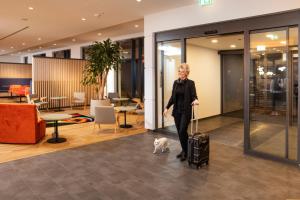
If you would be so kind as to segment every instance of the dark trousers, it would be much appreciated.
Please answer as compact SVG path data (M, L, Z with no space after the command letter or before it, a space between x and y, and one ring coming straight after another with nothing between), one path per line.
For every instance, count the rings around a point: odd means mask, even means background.
M188 134L187 132L188 126L190 122L191 116L187 116L186 114L174 114L175 123L177 130L180 142L182 149L182 151L186 153L187 155L188 141Z

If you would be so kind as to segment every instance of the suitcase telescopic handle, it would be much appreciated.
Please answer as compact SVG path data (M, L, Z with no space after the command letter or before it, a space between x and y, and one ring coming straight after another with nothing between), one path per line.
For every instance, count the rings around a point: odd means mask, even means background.
M191 122L191 135L193 136L194 135L193 128L194 121L196 121L196 129L195 133L199 132L198 131L198 119L193 119L194 115L195 117L194 111L195 109L193 108L197 105L193 105L192 107Z

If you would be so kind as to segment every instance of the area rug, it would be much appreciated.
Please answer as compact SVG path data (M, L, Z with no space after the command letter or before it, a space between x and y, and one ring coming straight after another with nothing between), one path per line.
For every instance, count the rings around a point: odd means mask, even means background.
M76 124L80 124L89 122L93 122L94 120L94 118L88 116L82 115L78 113L73 113L69 115L73 115L71 116L73 117L65 120L58 121L58 125L60 126ZM54 126L54 122L47 122L46 127L52 127Z

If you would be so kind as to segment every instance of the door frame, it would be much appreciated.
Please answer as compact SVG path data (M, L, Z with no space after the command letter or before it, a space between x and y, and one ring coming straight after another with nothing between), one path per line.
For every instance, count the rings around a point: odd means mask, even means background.
M250 31L256 31L275 28L298 26L298 35L300 35L300 9L263 15L219 22L189 27L180 28L178 29L159 32L154 33L154 37L155 71L155 129L158 129L158 116L159 112L158 103L158 84L157 72L158 68L157 57L157 43L167 41L179 40L183 41L188 38L207 36L242 33L244 34L244 49L250 49ZM299 129L298 127L297 157L297 161L290 160L255 151L251 150L249 133L250 128L249 121L249 73L250 65L250 52L245 50L244 55L244 153L265 158L287 163L300 164L300 136ZM299 67L300 63L300 57L298 57L298 79L300 79L300 71ZM184 57L186 55L186 46L182 47ZM300 49L299 38L298 39L298 49ZM300 106L298 106L298 116L300 112ZM298 125L300 125L300 116L298 118ZM300 94L300 87L298 87L298 94ZM298 97L298 105L300 101Z

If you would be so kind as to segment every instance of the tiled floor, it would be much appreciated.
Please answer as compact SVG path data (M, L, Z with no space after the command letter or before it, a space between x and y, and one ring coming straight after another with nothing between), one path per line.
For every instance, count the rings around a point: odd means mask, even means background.
M211 143L210 165L199 170L189 168L186 162L182 163L176 159L175 155L179 152L179 141L170 138L170 152L159 155L152 155L154 137L152 133L145 133L81 147L0 164L0 199L6 200L21 199L52 199L59 200L78 199L82 200L89 199L162 199L167 200L180 199L251 199L276 200L300 198L300 171L297 167L244 155L241 149L222 144L212 138Z

